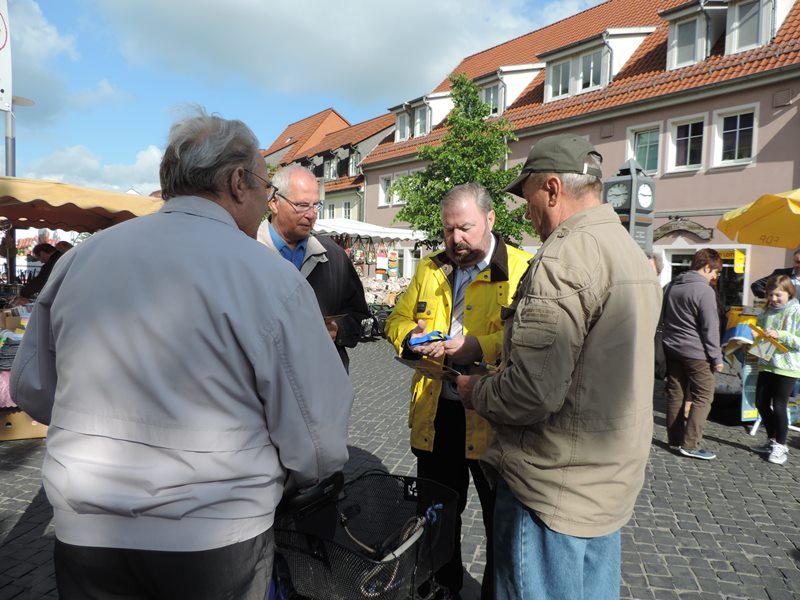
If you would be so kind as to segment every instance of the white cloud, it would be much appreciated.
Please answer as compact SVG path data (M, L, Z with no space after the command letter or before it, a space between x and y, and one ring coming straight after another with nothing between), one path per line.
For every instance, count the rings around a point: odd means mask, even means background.
M106 165L85 146L74 146L61 149L35 164L22 176L28 178L39 178L65 182L82 186L126 192L129 188L133 188L141 194L146 195L159 188L158 172L162 153L156 146L151 145L137 153L133 164L121 165Z
M440 82L463 58L600 2L596 0L568 0L537 9L531 4L543 5L545 1L497 0L489 5L483 0L407 0L399 5L383 0L332 3L327 0L307 0L299 4L243 0L173 0L167 3L160 0L90 0L98 11L107 18L118 37L124 53L131 62L141 65L160 64L177 73L192 73L223 84L228 76L242 76L266 88L289 93L322 93L341 96L365 104L386 99L393 103L427 92Z
M133 98L129 93L114 86L107 79L101 79L93 90L88 90L76 93L71 97L69 102L72 107L80 110L84 110L99 105L125 101Z

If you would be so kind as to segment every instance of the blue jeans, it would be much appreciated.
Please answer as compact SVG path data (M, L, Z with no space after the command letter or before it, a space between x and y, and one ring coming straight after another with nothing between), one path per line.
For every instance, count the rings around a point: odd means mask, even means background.
M518 502L500 476L495 501L494 531L495 549L495 600L614 600L620 597L621 536L619 531L601 537L581 538L558 533L546 527L533 511Z

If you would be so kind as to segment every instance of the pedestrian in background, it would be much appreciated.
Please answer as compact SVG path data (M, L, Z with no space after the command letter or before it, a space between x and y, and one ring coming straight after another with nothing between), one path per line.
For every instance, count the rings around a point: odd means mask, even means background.
M506 190L526 199L527 215L543 242L520 285L511 308L504 309L505 331L502 363L496 374L457 378L463 403L486 419L495 430L495 438L482 459L498 473L494 519L496 599L536 598L540 600L613 599L620 595L621 527L630 519L644 476L652 439L653 341L661 303L661 289L653 269L610 205L601 203L601 157L586 139L571 134L543 138L533 146L518 178Z
M510 303L531 255L504 243L492 230L495 218L491 197L484 187L474 182L453 187L441 200L441 214L446 248L421 259L407 290L400 297L386 324L387 337L402 358L417 359L426 356L461 372L469 372L474 362L493 364L499 359L502 343L502 307ZM417 476L437 481L459 493L458 514L454 538L454 551L448 563L435 576L457 598L463 584L463 565L461 553L461 514L465 511L470 473L479 497L487 539L487 562L482 584L481 599L492 599L493 535L492 530L493 493L478 461L493 435L489 424L472 410L465 410L452 383L427 378L418 373L413 377L410 418L412 452L417 458ZM449 334L451 339L411 347L409 341L436 330Z
M757 298L765 298L765 287L770 278L780 275L784 275L789 276L795 288L795 298L800 294L800 247L793 252L793 266L789 267L776 269L769 275L761 278L751 284L751 290Z
M795 294L795 285L787 274L770 277L765 287L767 307L757 320L757 325L763 329L769 336L789 349L785 352L776 350L768 361L760 364L756 387L756 404L768 437L767 442L752 448L755 452L768 454L767 461L776 464L785 464L788 459L787 435L789 422L787 409L789 397L800 375L800 306Z
M50 426L41 477L54 512L56 581L60 600L176 600L266 599L274 549L273 516L288 479L300 487L313 485L342 468L347 459L347 425L354 390L330 341L311 290L297 269L253 239L274 189L263 181L268 176L256 137L245 124L201 113L172 126L160 169L164 205L158 213L124 222L93 236L61 257L35 306L11 373L12 398L33 418Z
M666 423L669 447L685 456L706 460L717 458L714 453L701 447L703 431L713 400L715 389L715 374L723 370L723 362L720 341L720 323L716 293L712 286L721 273L722 260L718 252L712 249L701 249L694 254L689 270L678 275L669 286L664 299L663 324L663 342L667 363L667 415ZM684 418L684 404L691 399L688 418Z

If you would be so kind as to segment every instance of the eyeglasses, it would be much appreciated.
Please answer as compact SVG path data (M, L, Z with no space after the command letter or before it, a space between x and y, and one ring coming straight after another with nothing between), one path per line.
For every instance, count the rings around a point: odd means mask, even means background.
M297 203L292 201L286 197L282 194L276 192L275 196L278 196L284 200L292 206L297 214L303 214L307 212L312 209L316 211L321 210L323 206L323 202L310 203Z
M262 181L265 185L265 191L267 194L267 202L271 201L278 193L278 188L270 181L247 169L244 169L244 171Z

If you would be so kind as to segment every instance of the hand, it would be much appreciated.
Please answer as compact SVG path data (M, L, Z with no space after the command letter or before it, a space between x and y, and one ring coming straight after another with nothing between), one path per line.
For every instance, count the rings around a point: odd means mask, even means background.
M765 332L768 336L772 338L777 340L779 333L777 330L773 329L767 329Z
M325 324L329 334L332 340L335 341L337 336L338 330L338 326L335 320L328 321L326 320Z
M411 333L409 339L420 337L426 335L426 325L425 320L421 319L417 321L417 326ZM430 350L439 342L432 343L412 347L408 346L409 349L413 352L424 355L429 355Z
M456 364L467 364L478 361L482 358L482 350L476 337L472 336L457 336L455 338L441 342L443 351Z
M714 365L714 369L713 370L717 373L718 373L722 372L724 368L724 364L723 363L719 363Z
M467 409L473 409L473 406L471 402L472 391L476 382L480 379L480 376L475 375L471 376L461 375L456 378L456 385L459 396L463 405Z

